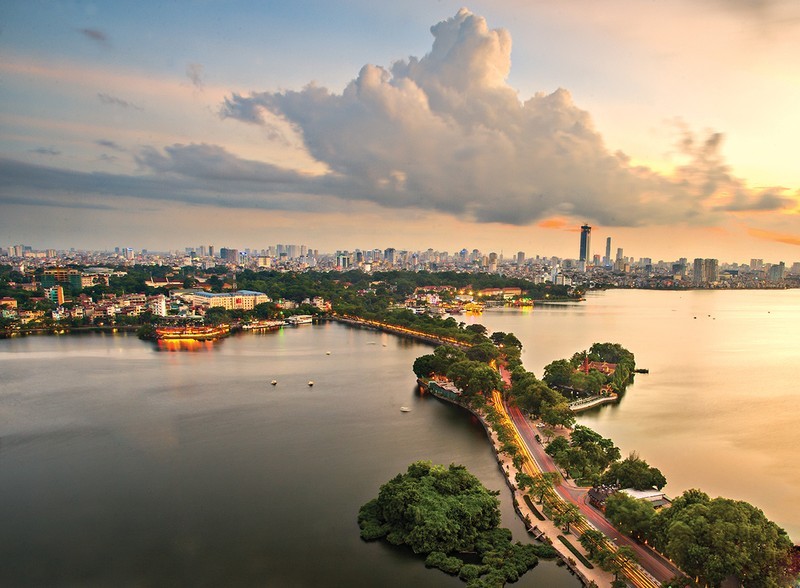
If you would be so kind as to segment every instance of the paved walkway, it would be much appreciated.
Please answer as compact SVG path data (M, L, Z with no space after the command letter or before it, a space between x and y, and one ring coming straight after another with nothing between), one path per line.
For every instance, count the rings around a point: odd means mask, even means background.
M565 533L550 520L546 518L543 522L533 513L524 500L525 493L517 488L515 481L518 471L514 466L511 460L507 455L497 452L501 446L494 431L489 428L490 438L494 446L501 469L506 475L509 487L516 502L518 511L523 519L527 516L533 525L539 529L552 543L552 545L559 553L585 585L594 580L598 587L610 586L613 580L613 576L596 566L590 569L583 565L558 538L558 535L564 535L577 550L586 556L586 552L579 543L577 535Z

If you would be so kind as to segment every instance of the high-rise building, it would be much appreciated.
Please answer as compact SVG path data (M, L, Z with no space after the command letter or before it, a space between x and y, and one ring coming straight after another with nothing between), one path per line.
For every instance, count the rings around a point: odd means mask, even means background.
M768 273L768 279L772 281L778 281L782 280L785 276L786 272L785 264L782 260L779 264L775 264L770 266Z
M710 283L717 282L719 279L718 259L708 259L696 258L693 263L693 284L697 286Z
M606 246L604 264L607 267L611 265L611 237L607 237L606 242Z
M580 261L587 262L590 260L591 252L590 240L591 238L591 227L586 224L581 226L580 247Z
M498 255L494 252L490 252L488 259L488 268L489 272L495 272L497 269Z
M521 266L524 262L525 258L525 254L522 250L517 253L517 265Z
M619 262L623 261L623 248L617 248L616 257L615 261Z

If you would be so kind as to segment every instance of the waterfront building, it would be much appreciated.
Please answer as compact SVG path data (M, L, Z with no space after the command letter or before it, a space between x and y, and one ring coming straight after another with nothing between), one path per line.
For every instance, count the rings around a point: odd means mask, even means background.
M271 298L264 293L246 290L239 290L239 291L223 293L215 293L200 291L192 293L192 301L194 305L207 308L216 307L221 307L227 310L252 310L256 305L267 302L271 302Z
M775 264L770 266L768 272L768 279L771 281L780 281L785 277L786 273L785 263L782 260L779 264Z
M591 249L590 243L591 237L591 226L585 224L581 226L580 245L580 255L579 260L587 263L590 261Z
M719 265L717 259L708 259L696 258L693 263L693 284L696 286L718 282L719 280Z

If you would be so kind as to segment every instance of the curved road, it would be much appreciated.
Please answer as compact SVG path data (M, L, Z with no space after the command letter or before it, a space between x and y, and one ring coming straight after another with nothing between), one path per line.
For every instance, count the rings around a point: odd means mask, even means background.
M681 574L669 561L646 546L621 533L612 526L600 511L589 505L586 497L588 489L578 487L566 480L554 488L558 495L566 501L577 505L581 513L592 526L602 532L618 546L626 545L636 553L637 560L644 569L659 583ZM503 399L502 407L510 419L539 470L543 472L559 471L550 456L545 453L543 445L536 440L537 431L532 425L530 420L515 406L509 406ZM510 373L501 365L499 372L506 384L510 384Z

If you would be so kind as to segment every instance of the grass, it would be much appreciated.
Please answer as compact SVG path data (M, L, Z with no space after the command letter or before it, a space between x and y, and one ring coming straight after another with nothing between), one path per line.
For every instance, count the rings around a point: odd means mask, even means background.
M593 565L585 558L585 556L576 549L567 538L562 535L558 535L558 539L570 550L581 563L589 569L593 569Z
M531 510L536 517L541 521L547 520L545 518L539 511L536 507L533 502L528 495L524 495L524 500L526 504Z

